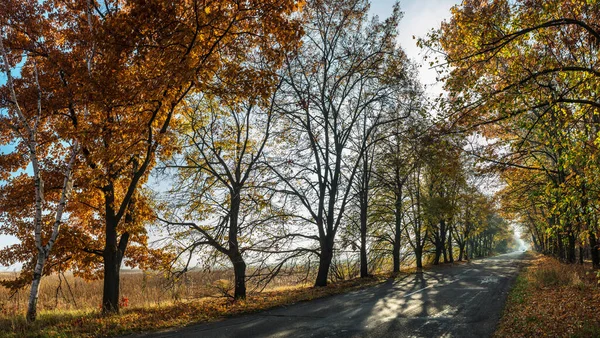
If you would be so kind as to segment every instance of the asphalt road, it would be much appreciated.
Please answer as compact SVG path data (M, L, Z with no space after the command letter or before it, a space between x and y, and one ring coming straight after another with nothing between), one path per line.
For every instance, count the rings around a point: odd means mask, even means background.
M255 314L247 315L212 323L203 324L162 332L144 335L148 337L174 338L179 337L359 337L489 337L494 332L510 287L524 262L523 252L515 252L460 265L434 267L421 274L413 274L370 288L308 302L304 302Z

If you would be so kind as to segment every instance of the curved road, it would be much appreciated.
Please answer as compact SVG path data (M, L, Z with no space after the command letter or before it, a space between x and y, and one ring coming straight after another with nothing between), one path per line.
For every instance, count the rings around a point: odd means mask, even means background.
M488 337L493 334L511 285L525 261L523 252L516 252L474 261L463 265L433 267L420 274L413 274L372 287L344 294L278 308L256 314L245 315L213 323L201 324L168 331L147 334L139 336L168 338L183 337L373 337Z

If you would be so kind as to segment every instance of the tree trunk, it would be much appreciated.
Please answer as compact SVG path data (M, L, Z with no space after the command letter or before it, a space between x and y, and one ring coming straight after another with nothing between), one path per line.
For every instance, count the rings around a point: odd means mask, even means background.
M238 253L233 257L231 259L234 269L235 288L234 289L234 299L238 300L239 299L246 299L246 265L241 254Z
M564 262L565 260L565 253L563 241L562 237L560 233L558 233L557 236L558 252L558 256L560 260Z
M447 245L448 247L448 254L449 262L452 263L454 262L453 252L452 239L452 232L449 228L448 235Z
M104 276L103 293L102 312L106 314L111 313L119 313L119 301L120 267L117 263L117 256L116 245L115 248L106 248L104 254Z
M440 242L439 240L440 249L443 255L443 259L444 263L448 263L448 259L445 245L446 243L446 223L444 219L443 218L440 222Z
M415 250L416 266L418 270L421 270L423 268L422 261L422 248L420 247L416 247Z
M238 240L239 230L239 217L241 202L241 186L235 185L232 190L229 218L229 249L228 251L230 259L234 268L234 299L246 299L246 265L240 252Z
M368 206L367 193L366 189L362 191L360 211L360 277L363 278L368 277L368 261L366 244L367 230L367 218Z
M361 236L360 257L360 277L363 278L368 277L368 261L366 245L366 228L364 232L363 232L361 228Z
M327 286L328 278L328 274L331 264L333 253L332 245L328 243L328 240L326 240L321 242L321 247L319 263L318 272L315 283L315 286Z
M393 250L393 272L396 273L400 272L400 258L401 242L402 220L402 188L400 185L396 194L395 207L395 228Z
M463 241L464 242L459 242L459 255L458 260L460 263L463 259L464 254L465 242Z
M400 272L400 252L399 233L394 236L396 237L396 241L394 242L393 249L393 272L396 273Z
M30 323L35 321L37 317L37 305L39 289L40 284L44 266L46 260L46 256L42 250L38 254L37 262L34 270L29 299L27 312L26 319Z
M597 239L595 235L591 230L589 234L590 246L590 253L591 255L593 268L597 269L600 268L600 253L599 251Z
M441 252L440 240L438 236L436 236L435 241L435 252L433 264L437 266L440 262Z
M104 314L119 313L120 272L120 266L128 243L129 233L125 232L117 243L118 234L116 230L117 222L111 207L107 208L109 212L106 218L106 233L105 246L103 254L104 269L103 290L102 311Z
M569 231L568 234L568 240L567 259L568 263L573 264L577 263L576 262L576 249L575 236L573 232L574 231Z

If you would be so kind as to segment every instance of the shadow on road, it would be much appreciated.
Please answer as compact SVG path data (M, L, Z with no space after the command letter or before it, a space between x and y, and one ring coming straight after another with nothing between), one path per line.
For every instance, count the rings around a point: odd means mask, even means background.
M257 314L241 316L219 322L199 325L174 331L149 335L153 337L358 337L437 337L441 336L458 337L487 337L493 333L509 289L523 263L523 253L512 253L491 258L472 261L466 264L437 266L420 273L416 273L389 280L377 286L344 294L279 308Z

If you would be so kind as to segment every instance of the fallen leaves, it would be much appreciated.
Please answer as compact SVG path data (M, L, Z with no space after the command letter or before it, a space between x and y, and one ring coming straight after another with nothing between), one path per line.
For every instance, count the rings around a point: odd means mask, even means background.
M586 274L587 266L571 265L563 264L552 258L538 255L529 267L525 268L519 276L510 294L502 317L494 337L600 337L600 317L597 312L600 307L600 290L597 286L594 274Z

